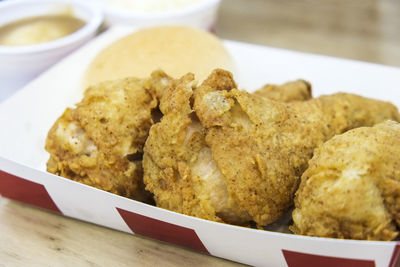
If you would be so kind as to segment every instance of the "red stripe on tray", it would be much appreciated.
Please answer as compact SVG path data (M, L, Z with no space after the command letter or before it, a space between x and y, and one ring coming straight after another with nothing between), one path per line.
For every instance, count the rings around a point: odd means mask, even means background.
M391 259L389 266L390 267L400 267L400 245L398 244L397 243L393 251Z
M303 253L286 250L282 250L284 256L287 264L290 267L307 267L311 266L316 267L338 267L336 266L345 267L374 267L376 263L372 260L353 259L349 258L343 258L310 254Z
M192 229L169 223L148 217L135 213L118 208L117 209L121 216L129 227L134 233L148 237L166 242L185 247L205 253L210 254L206 248L201 241L194 230Z
M54 212L61 213L61 212L52 199L43 185L18 177L0 170L0 194L5 197L14 200L22 202L41 208Z

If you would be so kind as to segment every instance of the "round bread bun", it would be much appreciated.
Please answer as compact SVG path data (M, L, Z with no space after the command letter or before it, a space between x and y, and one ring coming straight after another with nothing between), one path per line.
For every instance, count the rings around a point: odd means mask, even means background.
M84 77L83 83L85 87L104 81L130 77L144 78L149 76L153 70L161 69L174 78L178 78L187 73L191 72L195 74L196 80L201 81L205 79L211 72L214 68L222 68L227 70L234 71L233 62L229 54L220 39L213 35L205 31L197 29L180 26L159 26L140 30L122 38L113 43L100 52L89 66Z

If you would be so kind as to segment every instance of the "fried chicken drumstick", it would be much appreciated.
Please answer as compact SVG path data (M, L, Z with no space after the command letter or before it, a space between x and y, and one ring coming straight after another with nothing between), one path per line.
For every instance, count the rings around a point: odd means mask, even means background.
M335 135L356 127L373 125L387 119L400 120L397 109L392 104L349 94L339 94L322 97L303 102L284 103L274 101L236 89L236 85L230 73L223 70L215 70L197 89L193 83L193 75L188 74L172 85L162 97L160 108L164 116L160 123L153 125L145 146L143 163L145 188L153 193L158 206L178 212L211 220L237 224L245 224L253 220L259 225L266 225L278 219L293 204L293 196L298 186L301 175L307 167L307 162L312 156L314 148Z
M46 149L50 154L50 158L47 163L47 170L52 173L126 197L147 202L150 196L144 189L142 178L143 172L141 163L143 152L143 147L151 125L153 124L152 111L156 110L158 103L156 95L161 94L162 89L172 80L166 74L160 71L155 71L150 79L143 79L129 78L101 83L86 90L83 100L72 109L68 108L56 122L50 130L46 142Z
M341 135L336 136L319 147L310 161L309 166L302 176L299 189L296 194L293 216L294 225L290 229L297 234L326 237L375 240L392 240L399 234L395 227L400 225L400 124L392 121L388 121L372 127L363 127L351 130Z

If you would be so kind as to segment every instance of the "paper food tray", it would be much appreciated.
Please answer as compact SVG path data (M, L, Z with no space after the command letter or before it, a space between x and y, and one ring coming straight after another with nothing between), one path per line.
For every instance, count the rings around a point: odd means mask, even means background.
M115 28L103 34L59 63L0 105L0 193L5 197L23 202L68 216L125 232L142 235L182 246L212 255L247 264L261 266L395 266L399 263L400 247L398 242L362 241L307 237L245 228L223 224L187 216L148 205L87 186L46 172L46 162L49 156L44 149L45 140L49 129L67 106L71 106L80 101L82 95L81 78L88 64L101 49L114 40L126 34L128 30ZM399 107L400 101L398 87L400 83L400 69L373 64L302 53L229 41L223 41L237 64L236 80L240 88L253 90L267 83L280 83L300 78L306 79L312 83L315 96L343 91L391 101Z

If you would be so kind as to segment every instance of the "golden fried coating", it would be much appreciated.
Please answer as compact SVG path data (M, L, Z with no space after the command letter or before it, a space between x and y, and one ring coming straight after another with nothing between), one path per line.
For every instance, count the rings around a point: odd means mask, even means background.
M150 135L146 143L143 165L145 172L144 178L146 189L154 193L156 202L158 206L185 214L221 222L225 221L236 224L243 224L248 222L252 219L247 212L240 210L232 196L229 195L225 184L222 180L221 174L212 157L210 148L206 146L204 138L204 130L192 109L191 102L193 91L195 87L193 75L189 74L182 78L166 91L166 96L162 99L160 108L164 115L162 123L152 126ZM219 76L210 76L208 82L219 86L221 90L229 90L237 87L229 73L225 72L228 76L223 79ZM211 78L219 78L214 80Z
M207 146L211 149L212 157L215 161L229 192L241 210L247 211L255 222L260 225L266 225L278 219L292 203L294 193L298 186L300 177L313 153L314 148L334 135L359 126L372 125L387 119L399 120L400 116L395 106L389 103L373 100L350 94L337 94L330 96L325 96L307 101L287 104L273 101L235 89L225 90L209 80L226 79L227 75L225 71L217 70L195 92L194 108L201 123L205 130Z
M129 78L101 83L86 90L83 100L72 109L68 107L63 115L57 120L49 132L46 142L46 149L50 154L50 158L47 164L47 170L52 173L123 196L147 202L150 193L145 192L142 180L142 169L141 162L143 151L143 147L151 125L153 124L152 111L157 108L158 102L155 94L161 94L161 88L169 83L171 79L164 72L158 71L153 73L150 79L144 80Z
M254 92L254 94L259 96L266 97L272 100L284 102L304 101L308 100L312 98L312 87L310 83L306 81L302 80L298 80L293 82L288 82L284 84L280 85L276 85L268 84Z
M164 116L160 123L153 125L146 143L143 163L145 188L154 193L156 202L158 206L186 214L212 220L238 224L245 224L252 220L261 225L266 225L278 219L292 203L294 193L298 186L300 177L313 153L314 148L334 135L362 125L373 125L386 119L400 119L396 108L392 104L348 94L339 94L306 101L287 104L237 90L231 74L222 70L215 70L199 87L194 88L192 76L184 76L177 85L171 86L161 101L161 110Z
M316 151L301 179L301 185L296 193L295 204L296 208L293 212L293 219L294 223L290 230L297 234L326 237L375 240L393 240L398 234L396 227L400 222L400 124L392 121L388 121L372 127L361 127L336 136L320 146Z
M187 74L173 84L166 92L161 100L160 109L164 115L160 123L153 125L145 145L143 162L144 174L144 181L147 189L153 193L157 206L197 217L222 222L222 218L229 218L233 222L239 224L244 222L235 218L239 208L235 204L233 198L228 195L226 186L221 179L221 174L212 158L210 149L206 146L204 138L204 130L193 111L191 103L192 96L195 85L193 74ZM241 214L238 218L245 217L248 222L250 217Z
M154 193L157 206L194 216L216 221L222 221L216 216L211 197L211 192L219 190L218 183L208 172L218 171L215 165L213 167L210 151L205 146L203 130L195 116L190 104L192 89L195 85L193 74L187 74L178 81L174 81L172 86L168 88L161 100L160 109L164 115L161 121L152 127L144 149L145 153L143 158L144 178L146 189Z

